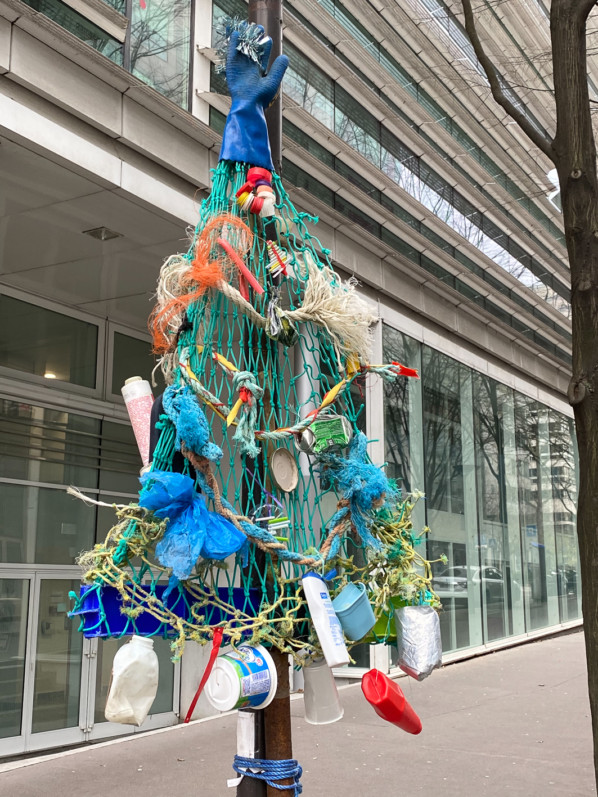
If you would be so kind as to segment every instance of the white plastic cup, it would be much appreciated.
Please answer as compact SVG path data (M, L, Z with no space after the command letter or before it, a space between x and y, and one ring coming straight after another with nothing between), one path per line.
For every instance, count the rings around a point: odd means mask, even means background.
M341 719L345 713L340 701L338 691L334 677L324 658L316 660L303 668L304 684L304 697L305 721L311 724L318 725L331 724Z
M278 686L276 666L268 651L262 646L241 645L237 648L219 656L206 684L205 695L214 708L222 712L243 708L265 708L274 698Z

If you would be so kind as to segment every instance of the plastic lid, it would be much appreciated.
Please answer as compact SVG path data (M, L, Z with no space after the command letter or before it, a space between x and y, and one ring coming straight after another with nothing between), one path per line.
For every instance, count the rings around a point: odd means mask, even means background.
M124 384L127 385L134 382L139 381L143 381L143 378L140 376L134 376L125 380Z
M207 682L206 687L206 696L212 705L219 711L229 711L235 708L240 696L240 684L239 677L231 662L221 656L217 661Z
M297 487L299 478L298 469L295 459L288 449L284 448L280 448L273 451L269 461L272 478L278 487L285 492L290 492Z

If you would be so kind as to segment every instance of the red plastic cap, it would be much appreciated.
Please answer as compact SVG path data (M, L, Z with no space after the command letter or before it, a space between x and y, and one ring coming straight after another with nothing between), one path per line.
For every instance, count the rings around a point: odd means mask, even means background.
M266 180L270 185L272 181L272 176L271 172L264 168L260 167L253 167L248 170L247 176L247 180L254 186L258 180Z
M377 669L372 669L363 676L361 686L364 695L376 712L381 718L414 735L419 734L422 729L422 722L406 699L398 684Z

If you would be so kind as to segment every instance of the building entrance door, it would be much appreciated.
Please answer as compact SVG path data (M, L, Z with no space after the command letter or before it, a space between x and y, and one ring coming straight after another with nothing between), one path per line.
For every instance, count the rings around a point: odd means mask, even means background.
M84 742L92 739L129 733L136 729L103 721L103 712L114 651L126 641L86 639L78 631L78 619L67 617L70 608L69 591L78 591L80 582L77 568L53 568L45 572L16 567L0 569L0 757ZM177 723L178 669L169 661L169 643L158 639L156 647L160 661L160 686L153 713L143 725L142 730Z
M82 691L87 689L89 677L89 658L83 655L89 644L77 631L77 623L66 616L70 607L68 592L79 587L79 579L73 569L52 568L51 572L42 573L19 567L0 569L0 719L0 755L9 755L84 741L82 708L85 704L81 699Z

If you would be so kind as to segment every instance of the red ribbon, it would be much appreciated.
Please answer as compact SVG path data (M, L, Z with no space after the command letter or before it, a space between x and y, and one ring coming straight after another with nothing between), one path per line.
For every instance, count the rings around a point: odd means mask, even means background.
M214 632L211 654L206 668L203 675L196 693L189 708L185 718L184 723L189 723L196 706L198 700L212 671L218 652L222 642L223 634L223 628L217 628Z

